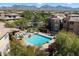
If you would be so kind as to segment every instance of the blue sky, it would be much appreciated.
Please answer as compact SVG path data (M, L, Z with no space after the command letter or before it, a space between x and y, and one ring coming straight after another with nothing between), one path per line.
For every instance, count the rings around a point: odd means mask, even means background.
M12 6L16 4L17 5L26 5L31 6L35 6L39 7L45 5L56 6L61 5L62 6L66 6L74 8L79 7L79 3L0 3L0 7L3 6Z

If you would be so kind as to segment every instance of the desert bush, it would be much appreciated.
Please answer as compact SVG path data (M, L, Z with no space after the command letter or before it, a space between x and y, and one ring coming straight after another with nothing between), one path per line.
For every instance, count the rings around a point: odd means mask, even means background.
M79 55L79 50L78 52L79 48L79 45L78 47L79 43L79 39L78 36L73 33L69 32L62 31L60 32L56 35L56 43L61 47L57 50L58 52L58 54L63 55L77 55L75 56Z

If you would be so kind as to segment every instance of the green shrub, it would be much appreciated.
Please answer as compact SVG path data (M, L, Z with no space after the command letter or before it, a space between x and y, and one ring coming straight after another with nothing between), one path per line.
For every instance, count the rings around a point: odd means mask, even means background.
M15 28L16 26L16 24L12 22L13 23L7 22L6 22L5 26L11 28Z
M79 40L78 36L73 33L69 32L62 31L60 32L56 35L56 43L61 47L57 50L58 52L58 54L65 55L79 55L79 50L78 52L79 48Z
M39 49L35 49L35 47L33 46L24 46L19 42L21 41L12 40L14 41L10 41L10 53L8 53L12 56L34 56L38 55L43 56L44 55L44 51L40 51Z

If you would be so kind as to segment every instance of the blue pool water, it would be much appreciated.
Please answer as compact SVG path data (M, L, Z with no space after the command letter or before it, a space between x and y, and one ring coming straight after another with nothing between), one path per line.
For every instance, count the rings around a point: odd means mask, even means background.
M32 36L31 37L26 39L26 43L27 42L36 46L40 46L44 44L45 43L50 41L50 38L37 34L36 34Z

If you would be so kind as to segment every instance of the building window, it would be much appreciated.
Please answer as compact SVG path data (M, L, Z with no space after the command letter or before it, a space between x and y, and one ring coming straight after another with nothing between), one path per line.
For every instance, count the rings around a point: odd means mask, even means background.
M70 31L73 31L73 28L69 28Z
M7 15L4 16L7 17Z
M13 16L13 18L16 18L16 16Z
M70 22L70 24L74 24L74 22Z
M66 23L66 20L63 20L64 23Z
M11 18L11 16L7 16L10 18Z

